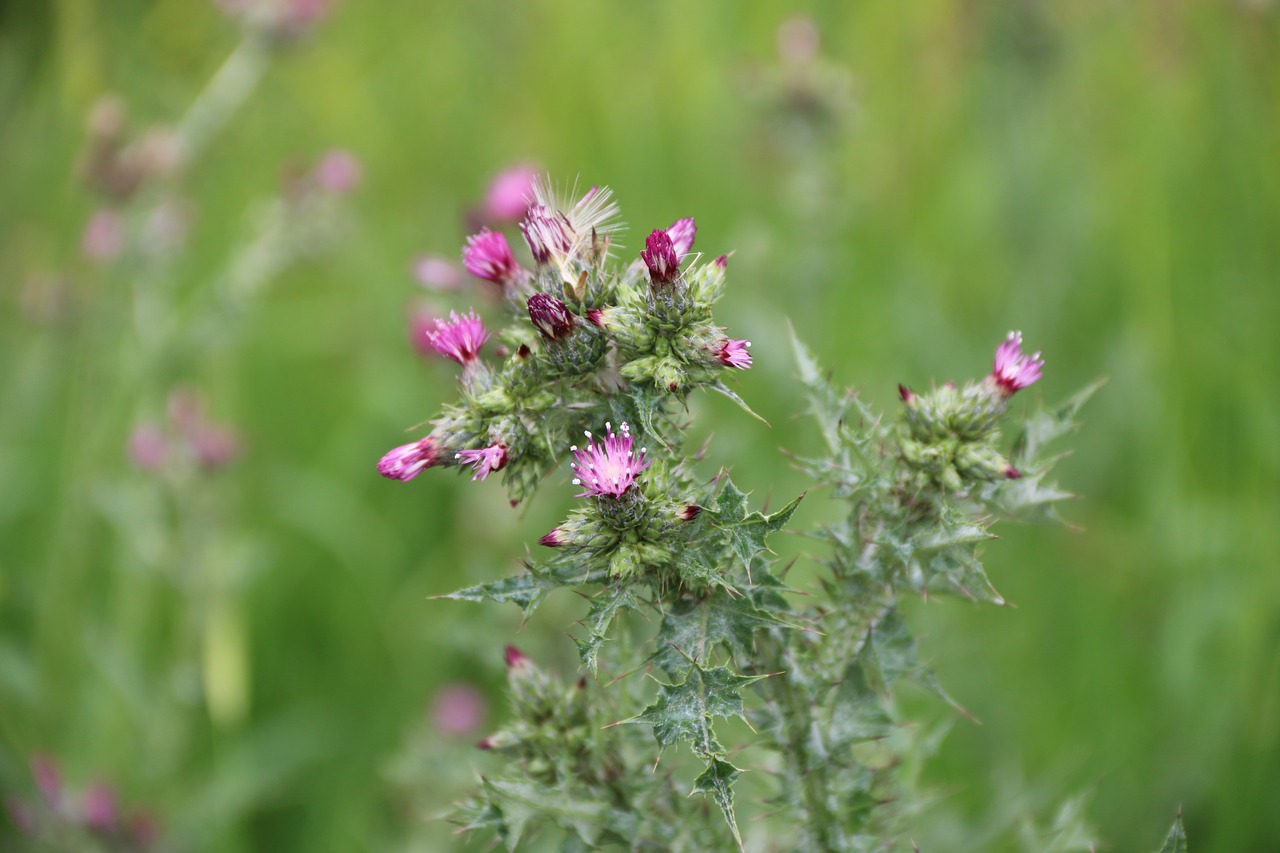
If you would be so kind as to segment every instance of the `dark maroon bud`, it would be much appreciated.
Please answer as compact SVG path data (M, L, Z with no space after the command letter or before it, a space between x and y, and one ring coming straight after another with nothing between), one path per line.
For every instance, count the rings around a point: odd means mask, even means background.
M681 513L682 520L689 521L695 518L702 510L700 506L691 504L684 507Z
M495 745L492 738L484 738L476 743L476 748L483 750L492 750Z
M728 255L722 255L717 257L713 262L722 269L726 269L727 267Z
M552 341L562 341L572 334L574 326L574 316L563 302L548 294L538 293L528 299L528 312L531 320L545 339Z
M518 358L525 359L531 355L531 351L528 345L523 344L517 349L516 354Z
M554 528L538 540L539 544L548 547L560 547L566 544L566 539L558 528Z
M595 326L602 328L606 328L607 324L604 311L600 309L589 309L586 314L586 319Z
M1004 473L1006 478L1011 479L1019 479L1023 477L1023 474L1013 466L1009 464Z
M899 384L898 388L900 396L903 402L908 405L912 405L916 396L912 391L903 384Z
M507 645L504 651L506 665L510 668L520 667L526 665L530 662L529 658L513 645Z

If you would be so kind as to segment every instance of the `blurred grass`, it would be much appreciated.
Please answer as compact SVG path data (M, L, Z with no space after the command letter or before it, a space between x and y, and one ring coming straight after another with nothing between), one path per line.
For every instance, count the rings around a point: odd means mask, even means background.
M500 683L500 645L516 637L517 613L486 613L425 597L506 572L569 502L553 479L528 517L506 511L497 486L429 474L403 488L375 476L375 458L452 393L452 370L407 351L402 310L416 291L407 267L422 250L454 255L466 232L461 219L497 168L531 159L556 175L612 185L633 228L625 244L683 214L698 217L703 252L737 251L719 317L756 346L739 391L775 426L767 431L718 400L706 402L714 463L737 460L735 479L782 497L805 488L775 448L808 449L816 438L795 413L783 315L840 377L890 409L898 380L917 385L985 372L992 346L1012 327L1047 354L1047 377L1036 390L1057 401L1098 374L1110 377L1062 469L1082 532L1014 528L988 550L991 576L1017 609L922 604L912 614L946 685L985 725L957 725L930 774L958 813L981 814L1016 776L1056 797L1092 790L1090 812L1116 850L1153 848L1179 802L1197 851L1279 848L1280 654L1280 408L1276 401L1280 196L1280 16L1269 2L810 4L827 60L852 74L853 110L817 129L767 97L780 13L768 4L353 3L279 59L250 101L179 184L196 209L195 231L164 283L179 295L198 292L253 229L245 211L280 187L282 168L342 145L365 163L343 240L282 274L217 348L188 345L124 381L131 345L122 275L79 258L80 232L96 203L74 177L87 108L104 91L124 94L137 128L178 117L235 43L234 28L199 0L0 4L0 473L0 789L24 791L32 752L57 754L72 779L113 778L127 801L155 807L178 842L197 849L384 849L420 826L416 807L386 797L385 776L437 686L458 680ZM112 524L103 509L145 489L120 450L137 411L155 411L171 385L194 382L245 437L246 455L209 486L220 538L245 575L230 586L248 657L248 715L215 725L190 685L160 680L183 595L140 567L138 530ZM568 669L574 652L562 635L576 604L566 600L540 614L517 640ZM62 307L37 323L22 308L35 275L63 282ZM482 760L457 747L458 785ZM825 512L815 494L796 518L813 523Z

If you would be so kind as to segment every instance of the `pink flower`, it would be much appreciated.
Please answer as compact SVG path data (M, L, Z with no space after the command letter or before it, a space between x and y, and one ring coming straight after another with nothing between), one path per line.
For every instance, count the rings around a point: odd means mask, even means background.
M424 287L437 290L450 291L458 289L463 284L463 279L459 270L455 263L437 255L429 254L420 255L413 263L412 270L414 278Z
M136 426L129 438L128 449L129 455L135 466L144 471L153 472L160 470L164 465L168 456L168 441L160 428L156 424L144 423Z
M463 263L469 273L478 278L501 285L513 279L519 270L506 238L500 233L483 228L478 233L469 237L463 255Z
M397 447L385 454L379 462L377 467L380 474L390 479L395 479L407 482L417 476L422 470L439 464L443 454L442 449L433 437L429 435L419 441Z
M1020 332L1010 332L1005 341L997 347L994 358L994 366L989 378L1001 391L1007 397L1041 379L1043 363L1039 352L1029 356L1021 351L1022 338Z
M204 424L192 432L189 437L193 454L200 465L210 469L218 468L232 461L239 452L239 442L236 432L229 427L211 424Z
M97 783L92 786L84 793L82 806L85 823L90 829L104 832L109 831L115 827L118 815L116 796L110 787L102 783Z
M744 370L750 368L753 361L749 351L751 344L748 340L735 340L725 339L721 344L716 354L721 363L727 366Z
M655 286L674 282L679 276L679 258L672 239L664 229L655 229L646 239L645 249L641 253L641 257L649 271L651 280Z
M32 757L30 761L30 770L38 788L45 801L49 804L55 806L61 801L62 787L61 773L56 761L48 755L39 754Z
M517 222L525 216L528 210L530 201L534 196L533 187L538 175L537 171L534 167L521 164L500 172L491 182L486 193L484 204L485 214L491 219L498 222Z
M576 461L570 465L577 476L572 480L574 485L582 486L584 490L577 497L598 496L620 498L634 483L637 475L650 465L642 448L639 454L633 453L633 438L629 433L629 426L623 422L620 435L613 433L611 425L607 424L608 434L599 445L590 432L586 432L589 442L586 448L580 449L573 447Z
M562 341L572 333L575 323L574 316L563 302L548 294L538 293L528 299L528 313L533 324L546 339L552 341Z
M546 547L561 547L565 545L567 541L564 535L559 528L554 528L542 536L537 542Z
M507 645L504 650L504 659L506 664L509 669L521 668L532 665L530 658L513 645Z
M313 178L318 186L327 192L337 195L345 194L355 189L360 183L362 176L362 167L360 161L349 151L338 149L324 153L313 168ZM302 6L301 2L294 6Z
M468 314L460 317L456 312L450 312L450 319L446 321L436 320L436 330L427 334L428 343L439 353L467 367L476 360L480 349L489 336L480 318L475 313L472 309Z
M411 311L409 318L409 341L416 350L424 355L435 355L435 350L430 341L430 336L439 322L438 318L426 308L416 308Z
M464 684L452 684L444 687L436 694L433 704L432 717L437 728L448 735L459 736L465 735L477 728L484 720L487 715L487 704L482 694L472 686Z
M691 250L695 240L697 228L694 218L683 218L675 221L666 231L672 242L674 250L678 258L683 259Z
M506 447L500 443L496 443L488 447L480 449L471 449L458 452L455 456L463 465L471 464L477 473L473 476L473 480L484 480L492 472L503 468L507 464L508 458Z
M81 248L84 255L92 261L105 262L113 260L119 256L123 250L126 238L126 229L123 217L113 210L101 209L94 213L84 229Z

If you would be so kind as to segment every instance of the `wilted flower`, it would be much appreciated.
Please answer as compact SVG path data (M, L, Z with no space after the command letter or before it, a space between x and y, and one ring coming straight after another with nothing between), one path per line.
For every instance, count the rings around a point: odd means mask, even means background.
M751 345L750 341L742 339L736 340L725 339L721 344L716 354L720 362L730 367L744 370L752 366L752 357L749 351Z
M562 341L572 333L575 323L574 316L563 302L548 294L538 293L528 299L528 313L533 324L546 339L553 341Z
M455 458L463 465L472 465L477 473L473 476L472 480L484 480L492 472L503 468L507 464L508 458L506 446L500 443L496 443L486 448L463 450L455 454Z
M1029 356L1021 351L1022 338L1020 332L1011 331L1005 341L997 347L994 358L994 368L989 378L1001 391L1006 396L1010 396L1017 391L1030 385L1041 378L1044 361L1040 357L1039 351Z
M467 238L467 244L463 256L463 263L469 273L478 278L502 285L512 280L519 270L506 238L500 233L483 228L478 233Z
M428 343L439 353L467 367L476 360L480 349L489 336L480 318L475 313L472 309L468 314L460 317L456 312L450 312L450 319L446 321L436 321L436 330L427 334Z
M573 245L573 229L567 216L561 212L547 207L539 203L530 207L526 218L519 227L537 263L542 264L549 262L553 255L567 255Z
M417 476L422 470L439 464L444 451L432 436L428 436L418 441L397 447L385 454L379 462L377 467L380 474L390 479L395 479L407 482Z
M641 253L641 257L649 271L652 283L656 285L666 284L674 281L679 275L679 258L670 235L664 229L655 229L646 239L645 249Z
M600 444L595 444L595 439L589 431L585 433L589 441L585 448L572 447L576 461L570 465L577 476L571 481L575 485L582 486L584 490L576 497L599 496L619 498L631 487L639 473L649 467L650 463L645 457L645 448L641 449L639 454L633 453L633 438L630 434L628 425L623 423L619 434L613 433L611 425L606 423L608 434Z

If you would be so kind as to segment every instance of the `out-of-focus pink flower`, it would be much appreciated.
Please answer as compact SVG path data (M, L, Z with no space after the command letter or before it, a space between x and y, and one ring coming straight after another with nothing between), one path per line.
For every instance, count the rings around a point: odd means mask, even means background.
M379 473L388 478L408 482L418 475L421 471L439 464L443 456L443 450L432 436L427 436L421 440L394 448L383 456L377 466Z
M162 430L156 424L144 423L138 425L130 435L128 443L128 454L134 465L142 471L153 472L160 470L168 459L168 442Z
M678 259L682 260L691 250L694 244L697 230L695 220L691 218L683 218L675 221L666 231L672 242L675 253Z
M576 476L572 482L585 490L576 497L603 497L620 498L633 484L638 474L650 466L643 448L638 454L633 452L633 438L630 434L628 424L622 423L620 433L614 434L610 425L606 424L608 434L598 445L590 432L586 433L588 445L581 449L573 446L576 461L570 464Z
M680 275L679 258L670 235L664 229L655 229L646 239L645 249L641 253L641 257L649 271L651 282L655 285L661 285L673 282Z
M35 812L31 804L24 799L13 795L5 796L5 806L11 821L21 834L31 836L35 834L38 828L38 823Z
M457 683L443 686L436 694L433 702L432 717L437 729L450 736L464 736L472 732L484 723L488 712L488 705L483 695L475 688L466 684Z
M129 819L128 823L130 835L140 848L144 849L149 847L158 840L160 832L160 826L157 818L146 812L136 812Z
M43 754L36 754L30 760L30 771L42 796L47 803L54 806L58 805L62 797L62 780L60 771L56 761L50 756Z
M749 340L735 340L725 339L721 344L717 352L717 359L727 366L745 370L752 366L752 357L749 351L751 344Z
M519 268L504 235L483 227L478 233L468 238L463 257L463 263L468 272L478 278L502 285L510 281L517 275Z
M461 271L455 263L439 255L425 254L420 256L414 261L412 269L415 279L426 288L445 291L457 290L464 283Z
M454 456L463 465L472 465L476 473L472 479L483 481L493 471L500 470L507 464L508 458L506 446L500 443L496 443L486 448L462 450Z
M409 320L409 339L412 346L421 354L433 356L437 354L435 348L431 345L429 337L439 323L439 319L429 310L422 308L411 309Z
M342 149L334 149L323 154L314 166L313 177L316 183L321 189L336 195L345 194L355 189L360 183L363 172L360 161L350 152Z
M484 213L489 220L497 222L517 222L525 216L534 197L533 186L538 176L538 170L532 166L521 164L503 171L494 177L487 190L484 202Z
M202 424L188 436L195 459L203 468L212 469L224 466L235 458L240 448L237 434L232 428L222 425Z
M105 262L116 259L124 249L126 233L123 217L116 211L104 208L95 212L87 223L83 233L81 245L83 254L92 261Z
M82 807L85 824L92 830L104 832L112 830L116 825L118 813L115 793L110 787L103 783L95 783L84 793Z
M461 316L451 311L449 321L438 321L436 330L428 334L428 341L437 352L461 364L465 367L476 361L480 349L489 336L480 318L471 309L467 315Z
M289 27L299 30L307 29L321 22L331 12L331 5L329 0L285 0L284 21Z
M786 65L799 66L809 64L817 57L820 43L820 36L817 26L810 17L799 15L788 19L781 24L777 33L777 46L780 57Z
M989 378L1006 397L1040 379L1044 362L1039 352L1029 356L1021 351L1022 337L1020 332L1011 331L1005 341L997 347L994 358L993 371Z

